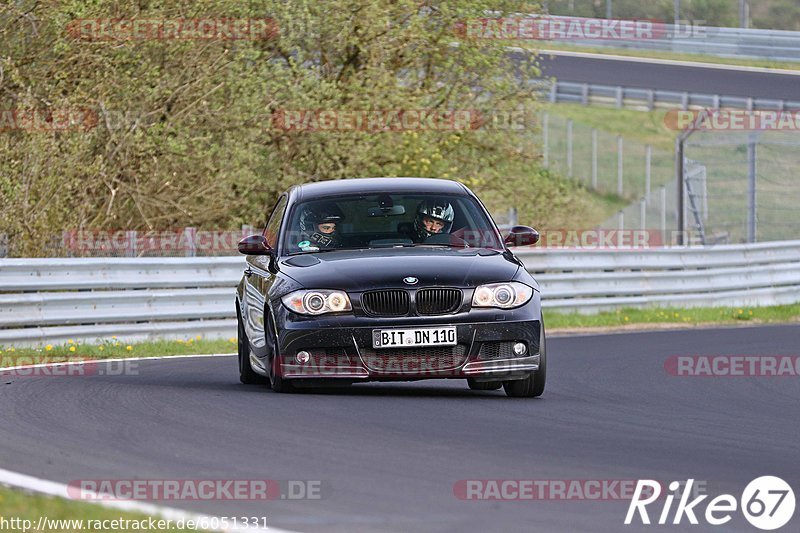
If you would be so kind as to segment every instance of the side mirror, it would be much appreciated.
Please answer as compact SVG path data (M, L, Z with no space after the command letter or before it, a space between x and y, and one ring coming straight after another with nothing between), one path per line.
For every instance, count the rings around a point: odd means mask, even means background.
M251 235L241 240L238 244L238 250L241 254L252 255L268 255L272 253L272 250L263 235Z
M528 226L513 226L508 234L504 239L504 244L511 246L530 246L536 244L539 240L540 236L538 231Z

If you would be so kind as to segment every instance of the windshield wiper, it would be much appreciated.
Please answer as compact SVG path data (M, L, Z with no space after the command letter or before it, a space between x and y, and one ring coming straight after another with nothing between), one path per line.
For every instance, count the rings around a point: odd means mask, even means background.
M302 250L288 253L289 256L305 254L314 253L319 253L336 251L351 250L358 250L369 249L365 247L335 247L333 248L321 248L317 250Z

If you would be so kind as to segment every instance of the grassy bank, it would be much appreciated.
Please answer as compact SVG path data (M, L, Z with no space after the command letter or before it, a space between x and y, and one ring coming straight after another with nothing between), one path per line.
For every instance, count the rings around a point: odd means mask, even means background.
M771 323L783 323L800 321L800 304L763 307L734 307L682 309L674 308L624 309L592 315L583 315L575 313L568 314L549 312L545 312L545 322L549 331L558 330L571 330L587 328L609 328L635 325L644 326L654 326L669 325L684 326L721 324L722 325L745 325Z
M29 494L21 491L4 488L0 488L0 509L2 509L2 518L8 521L8 529L20 531L34 531L42 522L40 531L50 531L67 533L93 531L136 531L147 530L150 517L144 514L119 511L82 502L47 496ZM155 525L149 529L155 528L159 531L198 531L195 529L176 529L174 521L168 524L166 520L153 516Z

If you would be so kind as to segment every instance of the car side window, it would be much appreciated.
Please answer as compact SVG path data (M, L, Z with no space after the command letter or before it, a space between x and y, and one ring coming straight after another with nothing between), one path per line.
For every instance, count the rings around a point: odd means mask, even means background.
M279 235L280 225L287 206L287 196L282 196L277 203L267 224L264 235L269 245L273 250L277 249L277 244Z

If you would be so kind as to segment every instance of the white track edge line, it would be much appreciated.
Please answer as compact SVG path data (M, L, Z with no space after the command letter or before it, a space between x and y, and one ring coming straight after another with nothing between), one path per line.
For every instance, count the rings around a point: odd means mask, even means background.
M222 529L200 528L199 524L201 520L209 522L218 517L188 512L183 510L130 500L104 500L97 494L87 491L82 491L99 499L78 500L69 498L67 485L7 470L0 468L0 485L16 488L80 503L95 504L104 507L129 512L136 512L175 521L182 520L195 520L198 524L197 530L216 531L222 531L226 533L267 533L297 533L289 530L274 528L236 528Z
M67 361L47 363L39 363L27 365L21 365L10 367L4 367L0 368L0 372L25 369L34 368L55 367L101 363L114 362L137 361L157 360L187 358L228 357L237 355L234 353L220 353L216 354L197 354L181 355L142 357L119 358L101 359L88 359L76 361Z
M775 74L796 76L800 76L800 70L780 69L773 69L764 67L742 66L737 65L692 61L678 60L609 54L582 52L551 50L550 49L528 50L523 48L515 47L527 51L533 51L540 55L550 55L572 57L582 57L584 58L657 64L677 66L696 67L721 70L727 70L771 74Z

